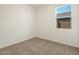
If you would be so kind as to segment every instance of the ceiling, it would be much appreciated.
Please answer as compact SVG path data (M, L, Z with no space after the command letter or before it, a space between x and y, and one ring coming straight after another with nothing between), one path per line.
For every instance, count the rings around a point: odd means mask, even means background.
M31 4L29 5L35 8L43 7L44 6L49 5L47 4Z
M57 6L61 6L65 4L30 4L28 5L34 8L38 8L50 5L54 6L53 5L55 6L53 7Z

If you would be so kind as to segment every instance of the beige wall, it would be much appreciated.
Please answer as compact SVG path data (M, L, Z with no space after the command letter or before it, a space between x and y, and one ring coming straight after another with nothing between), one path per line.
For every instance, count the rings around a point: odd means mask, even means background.
M63 6L61 5L46 5L39 8L32 8L31 6L25 5L0 5L0 48L10 45L15 43L20 42L24 40L31 39L29 38L37 37L44 38L49 40L58 42L73 46L78 47L79 47L79 35L78 37L79 29L78 31L79 27L78 25L79 25L78 21L79 17L78 18L79 14L78 12L79 8L78 6L79 6L79 5L74 5L72 7L72 23L71 21L72 28L70 29L62 29L62 28L60 29L56 28L56 24L55 9L56 7Z
M30 38L35 37L34 35L35 31L35 10L31 7L27 5L0 5L0 48L13 44L21 41L26 40Z
M78 12L79 8L78 10L79 6L78 8L79 5L72 5L72 21L71 19L72 23L71 21L72 25L71 23L72 26L71 27L73 28L69 29L61 29L63 28L59 29L61 28L56 28L56 21L55 12L55 8L60 7L58 6L63 6L61 5L50 5L46 6L43 7L39 8L38 9L38 20L37 24L38 22L37 28L38 26L38 32L37 30L38 34L37 36L43 38L54 41L62 43L73 46L78 47L79 47L79 43L78 32L78 26L79 28L78 24L78 20L79 20L78 16L79 14Z

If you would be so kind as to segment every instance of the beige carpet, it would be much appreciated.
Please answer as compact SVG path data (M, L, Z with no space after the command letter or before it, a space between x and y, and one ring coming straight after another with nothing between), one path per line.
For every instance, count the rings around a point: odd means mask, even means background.
M50 41L43 39L38 38L34 38L26 41L21 42L17 44L6 47L2 49L0 49L0 55L78 55L79 53L79 48L77 48L65 45L58 43Z

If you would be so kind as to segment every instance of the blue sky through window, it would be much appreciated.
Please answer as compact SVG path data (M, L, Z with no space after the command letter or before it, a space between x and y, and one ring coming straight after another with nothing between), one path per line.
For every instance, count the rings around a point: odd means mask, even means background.
M57 13L59 14L60 13L71 12L71 5L65 5L65 6L57 8Z

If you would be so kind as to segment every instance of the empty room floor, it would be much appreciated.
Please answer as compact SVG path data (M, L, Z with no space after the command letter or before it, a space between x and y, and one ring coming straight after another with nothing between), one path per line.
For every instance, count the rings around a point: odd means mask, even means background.
M62 44L51 41L39 38L32 38L32 39L21 42L7 47L0 49L0 55L79 55L79 48L77 48L69 46Z

